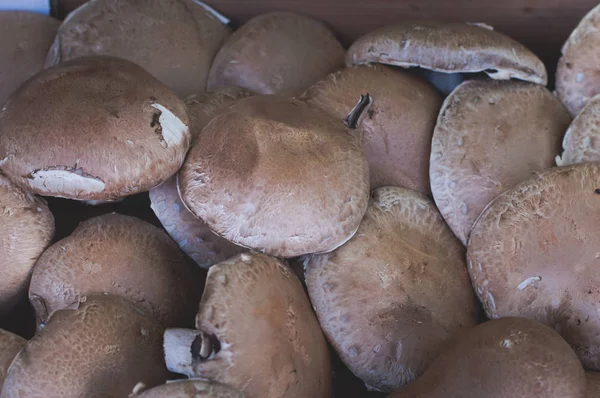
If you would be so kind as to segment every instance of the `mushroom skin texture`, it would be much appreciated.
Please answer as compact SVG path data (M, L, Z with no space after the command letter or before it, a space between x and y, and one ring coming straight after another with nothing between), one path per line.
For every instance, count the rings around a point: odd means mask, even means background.
M3 172L17 185L27 191L43 195L82 200L110 201L149 190L173 175L181 167L190 144L189 124L185 104L172 91L134 63L118 58L97 56L76 59L45 70L31 79L12 95L0 113L0 160Z
M38 326L43 325L54 311L65 308L81 300L87 295L107 293L123 297L139 305L151 314L165 326L192 325L195 309L195 304L201 297L203 278L200 271L187 261L175 243L160 229L137 218L113 213L92 218L80 224L70 236L59 241L46 250L35 265L29 290L30 301L35 311Z
M341 68L344 63L344 49L329 29L323 23L312 18L288 12L271 12L254 17L237 29L218 51L210 70L207 86L209 90L223 86L238 86L260 94L278 94L288 96L298 95L329 73Z
M399 187L382 187L374 191L368 210L357 232L351 240L332 253L307 257L305 264L306 285L322 329L346 366L372 390L392 391L418 377L438 354L443 345L456 334L460 334L477 323L478 309L466 269L464 258L464 248L446 225L431 199L420 193Z
M369 94L372 98L372 103L362 116L355 129L351 130L361 141L369 163L371 189L392 185L406 187L426 194L430 193L428 156L431 150L431 138L442 99L435 89L423 80L410 74L381 65L363 66L345 68L331 74L307 90L299 99L321 108L339 120L344 119L355 104L360 95Z
M433 21L407 21L382 27L366 34L358 39L351 45L346 54L346 65L353 65L371 63L380 63L404 67L419 67L439 72L452 73L469 73L484 72L493 79L504 80L514 78L543 85L547 85L547 73L543 62L532 52L520 43L484 24L456 23Z
M600 299L600 271L597 266L600 253L597 246L598 228L600 221L600 164L587 163L550 169L539 174L503 193L490 203L473 226L467 249L468 268L474 288L489 318L517 316L538 320L554 328L574 349L587 370L600 370L600 315L597 310L597 304Z
M473 223L487 204L499 194L532 176L533 174L553 167L555 157L560 149L561 138L571 122L569 113L555 96L543 86L519 81L472 80L462 83L447 97L440 111L433 135L429 169L432 193L437 206L446 221L457 237L466 245Z
M91 0L70 13L61 26L46 59L47 68L77 58L98 55L112 56L126 59L141 66L183 98L193 93L205 90L209 70L215 55L221 46L231 34L231 30L226 24L228 20L198 0Z
M367 207L369 192L369 175L368 164L358 139L350 134L342 123L318 108L294 99L272 95L250 97L238 101L226 111L216 116L204 129L188 155L185 163L178 175L178 185L181 198L191 212L206 223L217 234L239 245L279 257L293 257L305 254L330 251L343 244L354 234Z
M24 82L43 70L45 57L60 24L58 20L37 13L17 11L0 11L0 54L3 54L0 58L0 108L11 94Z
M17 355L9 369L0 397L4 398L89 397L127 397L137 382L141 381L149 387L164 383L169 374L164 366L161 346L162 328L155 318L138 306L125 299L108 295L89 296L74 309L63 309L55 312L42 330L28 342L24 349Z
M186 379L182 380L175 380L169 381L165 384L130 395L130 398L220 398L245 398L244 394L227 386L206 380L198 379Z
M565 341L552 329L538 322L522 318L508 317L485 322L457 337L445 348L421 377L406 387L391 394L388 398L503 398L507 397L516 398L544 397L549 398L584 398L586 384L585 373L576 356Z
M46 203L43 199L19 189L0 173L0 271L2 276L0 280L0 317L6 316L26 293L32 270L36 261L42 253L51 243L55 230L54 218Z
M268 398L307 397L322 398L331 396L331 366L328 347L301 283L288 267L276 259L263 254L253 253L244 253L209 268L207 282L196 319L196 330L167 329L164 338L164 349L167 366L171 371L184 374L190 377L201 377L225 384L239 390L249 398Z
M0 391L2 390L2 386L8 370L15 357L27 343L27 340L6 330L0 329Z
M573 121L564 136L562 143L563 150L562 155L556 157L556 164L559 166L589 162L596 162L600 161L600 144L597 142L600 137L600 94L590 100Z
M600 396L600 372L587 371L586 373L587 387L587 391L586 398L596 398Z

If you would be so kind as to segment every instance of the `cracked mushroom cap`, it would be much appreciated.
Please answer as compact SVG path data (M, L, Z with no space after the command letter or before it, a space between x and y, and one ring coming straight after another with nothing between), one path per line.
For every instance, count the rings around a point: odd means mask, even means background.
M311 18L288 12L271 12L252 18L243 25L226 41L217 54L211 67L208 79L208 90L223 86L238 86L257 93L293 96L301 94L307 88L328 74L342 67L344 63L344 50L331 31L321 22Z
M573 121L564 136L562 144L563 150L562 155L556 157L556 163L558 166L588 162L600 162L600 94L590 100Z
M586 163L584 164L554 168L535 176L498 196L483 212L473 226L467 249L468 269L475 289L489 317L519 316L538 320L555 328L574 349L587 369L600 371L600 314L597 309L600 298L600 251L598 246L600 215L600 164Z
M13 92L24 82L43 70L45 57L60 24L58 20L37 13L16 11L0 11L0 108L12 92Z
M45 251L36 264L32 274L29 297L35 311L38 325L43 325L54 311L65 308L91 294L109 293L126 298L136 303L153 315L165 326L191 325L195 311L195 304L201 296L203 279L196 269L185 258L175 243L161 229L134 217L116 214L106 214L81 223L70 236L57 242Z
M0 275L0 317L8 314L26 293L32 270L37 259L52 241L55 229L54 218L45 201L39 197L23 191L14 185L0 173Z
M547 85L547 73L543 62L532 52L520 43L484 24L455 23L432 21L408 21L383 27L366 34L355 41L346 53L346 65L352 65L370 63L380 63L404 67L418 67L444 73L471 73L484 72L493 79L504 80L514 78L544 85Z
M555 156L559 152L561 139L571 120L570 115L552 93L542 86L525 82L480 80L464 82L453 91L443 104L433 135L430 163L430 176L432 193L437 206L448 224L459 239L466 244L473 223L488 203L499 194L530 177L535 173L553 167Z
M600 396L600 372L586 371L587 389L587 393L586 398L596 398Z
M130 398L245 398L244 394L230 387L221 384L206 380L198 379L189 379L185 380L175 380L169 381L165 384L131 395Z
M164 383L169 374L164 365L161 343L163 329L154 317L129 301L113 295L91 296L74 308L60 310L54 313L46 325L25 347L17 356L10 367L0 397L6 398L87 397L127 397L139 380L149 387Z
M30 80L12 95L0 113L0 162L5 173L14 183L28 191L48 196L55 196L73 199L107 201L146 191L166 180L180 168L190 144L190 136L185 105L174 93L140 67L128 61L110 57L89 57L67 62L42 72Z
M126 59L139 65L182 97L205 90L210 66L218 50L231 33L231 29L227 26L228 20L198 0L91 0L78 8L67 17L60 27L46 60L47 67L77 58L95 55L107 55Z
M522 318L509 317L489 321L479 325L459 336L447 346L421 377L406 387L390 395L389 398L457 398L468 397L503 398L507 397L516 398L544 397L549 398L582 398L585 393L586 383L584 370L568 344L552 329L538 322Z
M372 390L391 391L418 377L438 354L446 340L477 324L477 302L471 287L464 260L464 248L447 227L432 201L421 193L398 187L384 187L375 190L367 212L356 234L348 243L331 253L309 257L305 263L306 282L311 300L324 333L348 368Z
M168 369L192 377L200 377L223 383L239 390L249 398L260 397L309 397L320 398L329 397L331 393L331 367L328 347L301 283L289 268L276 259L263 254L243 253L227 261L218 264L210 268L204 293L196 319L196 330L167 329L164 338L165 356Z
M217 234L239 245L280 257L292 257L304 254L330 251L346 242L355 232L366 210L369 192L369 177L368 164L357 138L351 135L342 123L319 109L297 100L278 96L253 96L239 101L211 121L204 129L190 152L178 176L179 191L183 201L191 212L203 220Z
M2 390L2 386L8 370L15 357L27 343L27 340L17 335L2 329L0 329L0 391Z

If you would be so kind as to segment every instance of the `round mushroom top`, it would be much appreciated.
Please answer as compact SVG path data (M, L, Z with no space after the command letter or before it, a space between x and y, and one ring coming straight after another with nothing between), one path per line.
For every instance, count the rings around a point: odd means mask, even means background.
M342 123L319 109L296 100L278 96L255 96L240 100L226 111L215 117L204 129L189 154L178 176L178 181L181 198L191 212L206 222L213 231L234 243L281 257L292 257L304 254L331 251L345 242L354 234L367 207L369 191L368 165L358 140L349 133Z
M474 225L469 239L467 255L469 272L475 289L489 317L518 316L535 319L554 327L575 350L586 368L600 370L600 315L597 308L600 297L600 251L597 244L600 233L600 164L587 163L583 164L554 168L535 176L498 196L484 211Z
M53 66L72 59L95 55L113 56L126 59L141 66L179 95L183 97L199 91L204 91L210 66L217 51L231 33L231 29L223 23L226 19L199 1L192 0L91 0L70 13L59 29L46 61L46 66Z
M298 95L329 73L341 68L344 62L344 50L331 31L321 22L311 18L288 12L271 12L254 17L236 30L220 49L213 62L208 79L208 88L212 89L222 86L238 86L260 94L279 94L289 96Z
M27 343L27 340L6 330L0 329L0 391L2 390L2 386L8 370L15 357Z
M28 191L49 196L56 196L82 200L115 200L125 196L149 190L174 174L182 164L190 144L190 136L185 105L174 93L140 67L128 61L110 57L89 57L67 62L45 70L30 80L15 92L0 111L0 167L14 183Z
M505 80L515 78L543 85L547 85L547 73L543 62L532 52L520 43L484 24L454 23L434 21L408 21L382 27L366 34L355 41L346 53L346 64L351 65L369 63L381 63L404 67L419 67L445 73L469 73L484 72L493 79Z
M217 383L200 379L185 379L183 380L174 380L170 381L165 384L144 391L138 394L130 395L130 398L245 398L244 394L227 386Z
M596 162L600 161L600 143L598 139L600 136L600 94L590 100L573 121L564 136L562 144L563 150L562 155L556 157L556 163L558 166L588 162Z

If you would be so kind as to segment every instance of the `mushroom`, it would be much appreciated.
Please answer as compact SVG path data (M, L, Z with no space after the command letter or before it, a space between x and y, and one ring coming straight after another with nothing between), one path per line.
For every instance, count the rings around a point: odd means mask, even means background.
M69 61L44 71L32 78L11 96L0 113L0 161L4 172L15 184L28 191L48 196L57 196L73 199L107 201L146 191L166 180L180 168L190 144L190 136L185 104L165 86L136 64L117 58L97 56Z
M448 339L476 324L478 314L477 301L471 288L464 260L464 248L447 227L432 201L421 193L398 187L382 187L374 191L368 210L356 234L348 243L329 254L310 256L305 261L305 274L309 295L324 333L348 368L372 390L392 391L418 377L434 359Z
M0 60L0 108L12 92L16 90L21 84L41 71L44 67L44 59L60 24L58 20L37 13L16 11L0 11Z
M280 257L293 257L308 253L327 252L339 247L354 234L367 208L369 191L369 176L368 165L357 138L350 135L342 123L319 109L293 99L273 95L249 97L238 101L226 111L215 117L204 129L190 152L178 176L180 196L188 208L195 216L204 220L215 233L239 245Z
M564 136L562 144L563 149L562 156L556 156L556 163L558 166L588 162L596 162L600 161L600 146L598 140L600 137L600 94L591 99L575 118Z
M361 141L369 163L371 189L389 185L396 185L412 189L424 193L430 193L428 157L431 149L431 138L437 114L442 102L439 94L431 86L421 79L401 71L380 65L349 67L331 74L307 90L299 99L320 107L339 120L345 117L361 95L368 95L371 99L371 103L364 104L368 109L361 109L362 114L357 116L355 124L350 126Z
M0 173L0 271L2 276L0 280L0 317L6 317L10 312L26 294L31 272L37 259L52 241L55 229L54 218L45 201L18 188Z
M53 66L72 59L95 55L107 55L126 59L141 66L180 96L185 97L196 92L204 91L211 63L220 47L231 34L231 29L227 26L229 20L198 0L90 0L70 13L61 26L46 59L46 66Z
M288 12L272 12L252 18L243 25L226 41L217 54L211 67L208 79L208 88L212 89L223 86L238 86L260 94L277 94L289 96L298 95L310 86L328 74L342 67L344 62L344 50L331 31L321 22L308 17Z
M520 318L509 317L486 322L466 332L452 341L419 379L389 396L389 398L507 398L529 398L537 396L547 398L582 398L585 393L586 383L584 370L568 344L550 328L536 321Z
M1 391L8 369L15 357L25 345L28 341L23 338L6 330L0 329L0 391Z
M38 325L42 326L54 311L70 306L90 294L108 293L124 297L137 304L156 317L164 326L192 325L196 302L201 296L203 279L192 265L188 263L176 244L160 229L146 222L133 217L116 214L106 214L82 222L70 236L57 242L45 251L36 264L32 274L29 296L35 311Z
M138 388L144 391L134 391L130 398L220 398L245 398L242 393L227 386L201 379L189 379L185 380L176 380L168 381L167 383L150 389L143 390L146 386L142 385Z
M571 122L570 115L552 93L542 86L526 82L481 80L464 82L455 89L445 101L440 112L433 136L430 164L431 187L434 199L442 215L457 237L466 244L473 223L487 204L499 194L536 173L554 166L554 158L560 147L561 138Z
M535 319L551 326L572 346L587 369L600 371L600 314L597 309L600 298L600 252L598 245L600 214L600 164L586 163L577 165L554 168L539 174L503 193L488 205L473 226L467 248L468 269L476 292L490 318L517 316Z
M253 253L243 253L209 268L207 282L196 319L196 330L167 329L164 338L164 348L167 367L172 371L192 377L199 377L223 383L241 391L249 398L329 397L331 392L331 366L327 344L301 284L289 268L276 259L263 254Z
M93 397L126 397L139 380L149 387L163 383L169 377L162 358L161 342L162 326L148 313L126 299L108 295L89 296L75 308L63 309L55 312L43 330L33 337L16 357L8 370L0 398Z
M586 373L587 387L587 391L586 398L597 398L600 394L600 372L595 372L587 371Z

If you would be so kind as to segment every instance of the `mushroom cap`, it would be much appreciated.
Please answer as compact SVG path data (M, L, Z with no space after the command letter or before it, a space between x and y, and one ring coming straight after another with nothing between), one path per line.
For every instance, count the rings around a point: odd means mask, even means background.
M27 340L6 330L0 329L0 391L2 390L2 386L8 370L15 357L27 343Z
M598 246L600 215L600 164L587 163L551 169L533 177L498 196L481 214L472 229L467 250L468 268L475 289L489 317L519 316L538 320L556 329L577 353L586 368L600 371L600 315L596 307L600 299L600 272L598 265L600 254Z
M349 67L333 73L310 88L299 99L320 107L339 120L346 117L360 96L369 93L373 102L362 118L355 132L361 141L369 163L371 189L390 185L406 187L424 193L430 193L428 157L431 149L431 138L436 119L442 100L436 90L423 80L410 74L381 65Z
M331 253L309 257L305 262L306 282L310 298L326 336L348 368L372 390L391 391L418 377L438 354L441 347L449 338L476 324L478 308L470 283L464 260L464 248L446 225L432 201L421 193L398 187L385 187L374 190L367 212L357 232L349 242Z
M31 79L12 95L0 113L0 160L4 172L15 184L28 191L49 196L56 196L82 200L112 200L148 190L169 178L180 168L190 144L190 136L185 104L165 86L137 65L122 59L98 56L78 59L45 70Z
M44 69L44 61L49 48L60 24L58 20L37 13L17 11L0 11L0 60L0 108L12 92L13 92L24 82Z
M600 35L597 31L600 27L600 4L587 13L573 31L562 47L562 55L559 60L557 67L555 83L557 96L573 116L576 116L591 98L600 93Z
M45 251L36 264L32 274L29 296L36 313L38 324L44 324L50 314L57 310L68 307L87 295L108 293L127 298L155 316L165 326L192 325L196 304L201 296L203 279L196 268L188 263L176 244L161 229L134 217L116 214L106 214L82 222L70 236L57 242Z
M561 138L571 122L570 115L552 93L542 86L524 82L479 80L464 82L447 97L441 109L433 135L430 168L431 187L434 199L443 216L457 237L465 244L474 221L489 202L499 194L536 173L554 166L554 159L560 148Z
M162 356L162 327L151 315L129 301L119 297L107 295L90 296L75 309L65 309L55 312L43 330L33 337L16 357L9 369L2 392L1 398L90 397L126 397L140 380L149 387L163 383L169 377Z
M587 393L585 397L588 398L597 398L600 394L600 372L586 371L586 377Z
M6 316L26 293L32 270L36 261L42 253L51 243L55 229L54 218L45 201L40 198L19 189L0 173L0 313L0 317Z
M584 396L586 385L584 370L568 344L552 329L538 322L522 318L508 317L485 322L459 336L448 345L420 378L403 389L391 394L388 398L451 398L474 397L499 398L528 398L537 396L548 398L580 398Z
M169 381L165 384L146 390L138 394L131 395L130 398L218 398L244 398L244 394L227 386L207 380L195 379L186 379L182 380L175 380Z
M210 66L218 50L231 33L231 29L222 22L223 18L198 0L91 0L70 13L61 26L46 59L46 66L53 66L72 59L95 55L105 55L123 58L138 64L182 97L205 90Z
M380 63L404 67L419 67L445 73L467 73L484 72L493 79L504 80L514 78L544 85L547 85L547 73L543 62L532 52L520 43L484 24L455 23L434 21L408 21L382 27L364 35L355 41L346 53L346 65L370 63Z
M238 86L260 94L279 94L289 96L298 95L329 73L341 68L344 63L344 50L331 31L323 23L312 18L288 12L272 12L253 17L232 34L218 52L211 67L208 79L208 90L223 86Z
M369 192L369 177L368 164L357 138L352 136L342 123L319 109L297 100L273 95L249 97L241 100L213 119L205 128L190 152L178 176L180 196L190 211L206 222L213 231L234 243L280 257L292 257L304 254L330 251L346 242L355 232L366 210Z
M600 143L598 139L600 138L600 94L591 99L575 118L564 136L562 144L563 149L562 156L557 156L556 160L557 166L589 162L596 162L600 161Z

